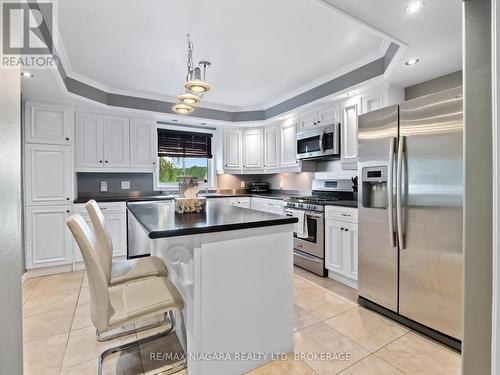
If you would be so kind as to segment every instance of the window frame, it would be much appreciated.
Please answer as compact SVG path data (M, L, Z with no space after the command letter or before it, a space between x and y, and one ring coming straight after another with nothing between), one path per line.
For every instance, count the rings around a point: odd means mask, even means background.
M183 126L167 125L157 124L155 130L155 140L158 128L159 129L163 129L204 133L212 133L212 159L207 159L208 173L207 172L208 179L208 183L200 182L200 189L217 190L216 167L216 159L217 153L215 152L216 136L216 130L210 129L200 129L191 127ZM160 165L158 153L158 142L155 141L155 155L156 161L155 166L155 170L153 174L153 184L154 191L159 191L178 192L179 188L178 183L171 183L163 184L159 182L159 169ZM183 159L183 173L185 173L185 163Z

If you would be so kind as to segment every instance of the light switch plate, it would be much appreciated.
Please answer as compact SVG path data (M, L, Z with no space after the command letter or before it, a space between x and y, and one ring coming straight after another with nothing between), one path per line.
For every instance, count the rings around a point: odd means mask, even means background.
M284 185L284 181L282 180L280 180L279 187L281 190L283 189Z
M130 189L130 181L121 181L121 189Z
M240 186L241 188L245 188L245 181L241 181L240 184Z
M100 191L103 192L107 192L108 190L108 188L107 181L101 181L100 184Z

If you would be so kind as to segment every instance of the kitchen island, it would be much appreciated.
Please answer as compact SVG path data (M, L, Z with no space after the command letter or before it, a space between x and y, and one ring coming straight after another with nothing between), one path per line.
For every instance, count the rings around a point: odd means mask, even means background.
M293 231L296 218L276 215L232 206L226 203L208 200L205 213L176 214L174 201L144 202L128 202L129 230L133 230L132 236L142 237L142 241L151 241L152 254L163 259L169 272L169 276L183 297L185 306L176 324L177 334L187 355L189 374L242 374L276 358L279 354L293 352Z

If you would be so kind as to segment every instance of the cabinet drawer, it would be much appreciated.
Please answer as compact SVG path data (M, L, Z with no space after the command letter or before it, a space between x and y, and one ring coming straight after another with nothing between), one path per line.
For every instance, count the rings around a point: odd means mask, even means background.
M327 206L325 212L326 218L339 220L357 223L358 217L358 210L355 208L344 207L334 206Z
M110 202L102 203L97 202L103 214L108 213L125 213L126 211L126 202ZM73 210L74 213L78 213L84 216L88 216L87 212L85 208L85 204L75 204Z
M274 199L271 199L252 197L252 209L277 214L283 214L283 201Z

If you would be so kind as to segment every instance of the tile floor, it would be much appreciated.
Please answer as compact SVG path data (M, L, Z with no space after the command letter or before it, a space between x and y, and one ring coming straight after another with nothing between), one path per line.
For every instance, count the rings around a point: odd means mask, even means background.
M284 374L307 375L323 374L362 375L412 375L420 374L447 375L460 374L460 355L443 346L375 313L358 306L356 290L330 279L318 277L296 267L294 276L295 290L294 332L295 353L291 353L286 360L273 362L253 371L250 375L279 375ZM23 286L24 348L25 375L37 374L50 375L84 375L97 373L97 356L108 347L157 332L134 333L110 342L98 343L95 339L95 330L90 320L88 284L83 271L26 280ZM181 350L176 337L167 337L128 351L114 354L105 361L104 373L109 374L160 374L165 363L149 360L149 352L163 351L165 347ZM313 357L312 353L334 353L338 358L320 359Z

